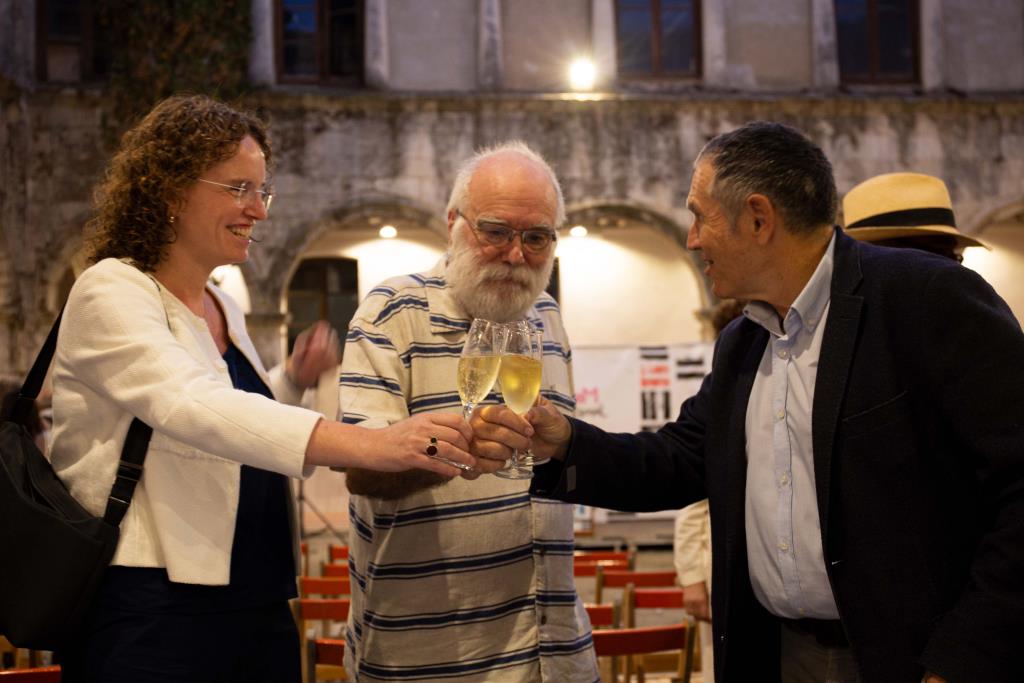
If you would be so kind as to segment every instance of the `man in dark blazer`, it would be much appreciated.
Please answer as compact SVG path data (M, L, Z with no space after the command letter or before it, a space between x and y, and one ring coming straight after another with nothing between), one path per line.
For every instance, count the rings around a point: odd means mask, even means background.
M1024 529L1024 334L1006 305L980 276L946 258L859 243L832 227L837 199L831 168L820 149L795 130L778 124L753 123L709 141L696 163L687 205L694 215L687 246L701 251L716 295L753 302L718 338L712 372L675 421L656 433L612 434L560 414L542 401L523 420L499 406L478 411L473 420L476 453L500 459L529 441L535 453L553 460L535 471L534 494L620 510L647 511L676 508L709 496L712 525L716 681L861 681L865 683L1024 682Z

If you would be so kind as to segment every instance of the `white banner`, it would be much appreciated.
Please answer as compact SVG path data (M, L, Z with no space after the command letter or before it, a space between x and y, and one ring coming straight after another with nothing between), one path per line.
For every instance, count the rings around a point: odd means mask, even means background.
M621 432L655 431L666 423L675 419L683 402L698 391L703 378L710 369L713 343L699 342L664 346L620 347L573 347L574 380L577 394L577 417L608 431ZM577 506L576 516L578 529L585 529L588 517L597 523L629 519L674 519L675 511L637 514L605 511L598 509L591 511L584 506Z

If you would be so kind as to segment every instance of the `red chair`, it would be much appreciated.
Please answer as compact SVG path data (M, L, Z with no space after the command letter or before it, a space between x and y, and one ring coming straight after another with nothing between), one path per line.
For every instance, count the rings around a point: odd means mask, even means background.
M318 655L319 643L322 639L334 640L335 633L330 632L333 625L344 629L350 610L350 599L323 599L301 598L292 602L293 611L300 637L302 681L330 680L334 679L347 680L347 674L344 669L342 657L330 662L321 661ZM320 621L319 629L311 638L310 633L313 621ZM313 677L308 676L312 669ZM343 638L339 642L344 643Z
M604 588L624 588L631 583L638 587L668 587L676 585L676 571L639 572L626 570L606 569L598 564L596 575L595 594L595 602L602 602Z
M327 562L335 562L348 559L349 555L349 547L346 545L342 546L334 545L328 545Z
M637 609L684 609L682 588L677 587L669 588L637 588L632 583L627 585L623 597L623 611L625 626L629 628L637 627L636 618Z
M587 612L592 628L604 628L604 627L617 628L619 624L618 616L616 606L610 603L601 604L587 603L584 606Z
M573 573L575 577L595 577L599 566L607 569L625 571L629 571L629 566L627 562L622 560L579 561L574 558Z
M317 665L337 666L342 667L344 658L345 643L344 639L330 639L325 638L316 640L316 654L315 654Z
M644 683L645 673L642 663L636 656L646 654L676 650L680 651L678 667L676 673L680 683L689 683L692 673L692 655L695 637L693 626L686 623L643 628L594 630L592 635L595 651L598 657L612 657L611 673L613 681L618 681L618 658L626 656L625 681L630 681L635 668L638 683Z
M348 578L350 575L350 570L347 562L341 563L336 563L326 562L321 565L322 569L322 576L327 577L341 577Z
M683 591L681 587L661 588L637 588L632 584L628 584L623 593L623 622L626 628L636 628L640 624L637 616L638 610L675 610L676 614L661 614L657 620L662 623L684 621L691 625L693 620L684 612ZM670 656L663 653L654 655L640 656L637 668L642 668L647 672L673 672L678 670L679 666L678 656ZM692 662L691 667L696 666L697 657L695 637L694 650L685 652L685 656Z
M351 583L349 578L341 577L320 577L300 576L299 581L299 591L300 597L306 598L314 596L329 597L339 597L351 595Z
M635 558L635 554L633 550L617 551L599 551L577 550L574 553L574 562L594 562L606 560L614 560L629 563L629 569L633 569Z
M4 683L60 683L61 679L61 668L57 666L42 667L25 669L20 669L0 670L0 680Z

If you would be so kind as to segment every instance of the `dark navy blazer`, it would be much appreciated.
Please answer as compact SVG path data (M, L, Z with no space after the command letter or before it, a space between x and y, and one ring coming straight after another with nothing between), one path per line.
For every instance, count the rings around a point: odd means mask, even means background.
M857 242L838 231L829 311L821 349L812 413L812 435L816 485L825 562L842 621L865 683L919 683L926 667L953 682L1024 682L1024 335L1006 304L979 275L950 260L910 249L890 249ZM724 330L716 347L713 368L697 395L685 402L677 420L656 433L611 435L575 419L567 460L539 467L532 489L536 494L621 510L644 511L677 508L709 496L712 527L716 681L778 681L779 672L779 624L754 597L748 573L744 517L746 408L754 377L768 340L767 331L742 317Z

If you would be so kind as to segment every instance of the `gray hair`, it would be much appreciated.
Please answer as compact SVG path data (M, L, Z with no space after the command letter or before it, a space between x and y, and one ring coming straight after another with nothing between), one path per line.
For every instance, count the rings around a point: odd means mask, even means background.
M511 140L480 149L460 167L455 180L446 209L446 213L456 210L462 210L467 202L470 182L480 163L491 157L504 152L514 152L538 164L548 175L556 194L557 203L554 228L559 228L565 221L565 207L563 194L557 177L553 170L544 158L521 140Z
M710 195L721 204L731 222L735 222L746 198L755 193L764 194L775 204L787 221L792 233L809 233L822 226L834 223L838 202L838 196L831 165L822 150L796 129L780 123L756 121L714 138L708 142L698 156L696 164L705 159L710 161L714 169L713 181L709 190Z

